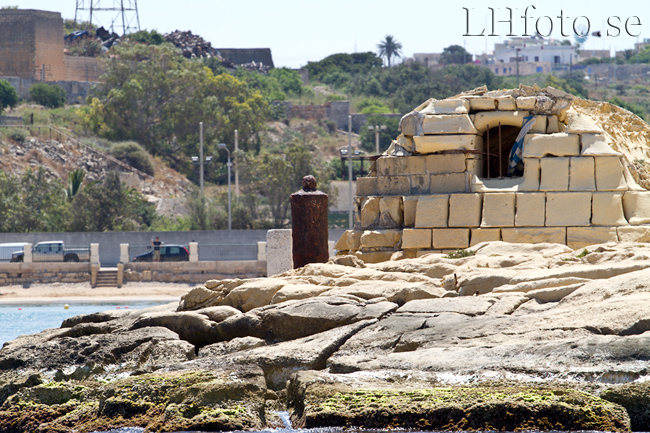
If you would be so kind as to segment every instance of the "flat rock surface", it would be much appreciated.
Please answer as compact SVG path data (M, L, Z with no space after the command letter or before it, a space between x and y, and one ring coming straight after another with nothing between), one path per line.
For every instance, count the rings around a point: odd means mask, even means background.
M263 375L269 393L281 392L297 372L322 372L331 380L359 387L426 387L436 384L466 383L495 379L531 383L559 380L596 390L647 379L650 352L650 247L638 244L603 244L576 251L554 244L523 245L495 243L473 246L468 257L454 259L434 254L415 259L361 265L351 258L337 257L332 263L311 265L267 279L209 281L185 294L180 302L145 310L99 313L67 319L63 326L6 343L0 352L0 406L13 407L11 397L35 376L41 381L105 379L147 373L214 371L222 369L253 369ZM277 396L266 398L266 407L284 407ZM206 425L190 423L199 431Z

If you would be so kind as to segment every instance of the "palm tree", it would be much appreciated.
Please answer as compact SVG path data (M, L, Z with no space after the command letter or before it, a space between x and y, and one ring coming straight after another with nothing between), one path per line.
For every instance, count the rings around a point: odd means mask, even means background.
M379 50L379 57L385 57L387 61L388 67L391 67L391 57L401 57L402 44L396 41L392 35L386 35L384 40L376 45Z
M80 190L85 176L85 173L83 169L76 169L69 173L68 178L69 179L68 188L66 188L66 194L69 201L72 201L74 197Z

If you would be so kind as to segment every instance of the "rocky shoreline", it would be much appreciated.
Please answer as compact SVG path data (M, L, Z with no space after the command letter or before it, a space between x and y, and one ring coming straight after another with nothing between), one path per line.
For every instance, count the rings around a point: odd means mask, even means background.
M367 265L352 256L338 256L326 264L314 264L270 278L212 281L189 291L179 302L140 311L110 311L67 319L60 327L7 342L0 351L0 432L87 432L129 426L145 427L148 431L181 431L258 430L282 425L275 411L289 410L294 427L346 427L433 430L561 430L646 431L650 428L650 394L647 380L650 351L650 248L643 244L602 244L575 251L560 244L510 244L498 242L480 244L455 256L434 255Z

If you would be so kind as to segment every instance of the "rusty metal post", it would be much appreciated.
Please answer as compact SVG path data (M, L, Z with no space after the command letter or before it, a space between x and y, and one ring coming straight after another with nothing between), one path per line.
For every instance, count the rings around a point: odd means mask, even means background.
M309 175L303 178L303 189L291 195L292 235L293 267L298 268L310 263L325 263L329 260L328 239L328 195L316 190L317 182L313 176Z

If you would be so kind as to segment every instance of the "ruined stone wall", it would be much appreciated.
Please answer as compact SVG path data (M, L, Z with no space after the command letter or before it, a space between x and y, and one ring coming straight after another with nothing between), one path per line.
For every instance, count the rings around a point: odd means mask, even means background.
M402 134L387 153L378 159L368 178L358 178L354 229L345 233L335 247L339 251L355 254L367 261L375 262L397 257L413 257L427 253L461 249L486 241L523 242L527 243L550 242L562 243L574 248L611 241L641 241L650 239L650 193L638 186L630 174L621 153L614 151L608 143L610 138L601 127L571 108L572 96L550 89L530 96L519 93L474 96L470 95L443 101L429 101L402 119ZM519 177L489 178L485 177L485 131L499 124L521 126L525 115L533 115L535 124L525 137L523 150L524 174Z
M75 82L97 82L102 72L99 67L98 58L87 57L69 56L65 55L64 60L67 77L65 80Z
M68 80L67 73L63 58L64 43L63 36L63 22L60 13L40 11L33 11L34 15L35 27L34 29L35 47L34 59L37 79L44 77L46 81L51 81Z

